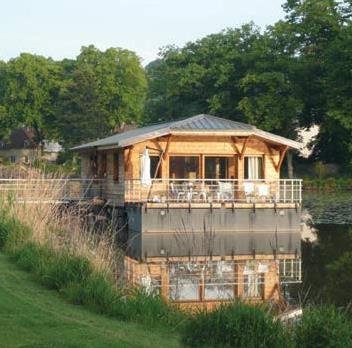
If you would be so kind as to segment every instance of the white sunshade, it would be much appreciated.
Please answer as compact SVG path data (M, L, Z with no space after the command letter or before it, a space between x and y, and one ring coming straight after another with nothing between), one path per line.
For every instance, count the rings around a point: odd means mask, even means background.
M150 165L150 159L148 149L145 149L142 156L141 157L141 167L140 176L141 184L143 185L150 186L151 184Z

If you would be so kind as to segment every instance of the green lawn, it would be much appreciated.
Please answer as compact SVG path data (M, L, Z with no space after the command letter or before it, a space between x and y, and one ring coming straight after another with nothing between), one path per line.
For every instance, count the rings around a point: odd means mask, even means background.
M98 347L154 347L180 347L179 338L176 334L156 329L149 329L137 324L123 322L95 314L79 306L75 306L67 303L54 291L46 290L36 283L31 275L18 269L16 265L10 262L4 254L0 253L0 348L10 347L33 348L70 348L87 347L91 348Z

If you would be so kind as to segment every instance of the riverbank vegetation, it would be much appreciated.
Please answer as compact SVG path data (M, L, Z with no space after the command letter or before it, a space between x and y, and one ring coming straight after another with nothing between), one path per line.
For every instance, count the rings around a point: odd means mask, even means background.
M311 336L315 337L316 342L324 342L326 347L344 347L350 344L350 336L344 335L344 345L333 345L329 338L336 336L326 331L319 337L317 328L323 321L326 328L335 332L345 332L351 323L344 313L332 307L328 307L337 315L326 316L325 307L313 307L307 311L307 319L301 320L302 325L284 326L273 317L274 313L262 306L256 306L237 302L221 306L212 312L203 311L188 313L182 311L174 305L165 303L163 299L156 294L147 293L142 289L132 287L125 283L120 267L123 255L114 242L115 237L107 226L95 233L80 219L79 211L48 204L27 204L15 202L10 196L0 202L0 249L17 265L33 275L35 280L48 289L56 291L62 299L74 304L83 306L91 311L114 319L141 324L146 328L170 331L174 337L181 337L183 344L192 347L204 345L210 347L259 347L268 348L284 346L291 347L311 347ZM343 259L328 271L338 276L340 270L350 261ZM338 283L348 285L348 275ZM38 190L37 195L46 194ZM347 308L347 303L340 304ZM309 330L313 330L310 336Z

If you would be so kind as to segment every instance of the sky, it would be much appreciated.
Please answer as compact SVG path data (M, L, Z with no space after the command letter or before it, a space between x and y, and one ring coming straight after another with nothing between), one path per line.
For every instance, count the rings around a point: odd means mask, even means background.
M159 48L172 44L180 46L209 34L218 32L228 27L237 27L247 22L252 21L261 27L272 24L285 16L281 7L284 0L99 0L0 0L0 60L7 60L16 57L22 52L27 52L51 57L55 59L70 58L76 57L79 53L81 46L92 44L102 50L111 47L121 47L135 51L142 60L143 66L158 57Z

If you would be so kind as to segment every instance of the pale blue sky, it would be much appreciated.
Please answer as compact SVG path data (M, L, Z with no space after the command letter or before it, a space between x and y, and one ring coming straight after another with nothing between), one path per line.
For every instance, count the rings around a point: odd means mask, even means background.
M72 58L78 55L81 46L92 44L103 50L109 47L121 47L133 50L143 59L143 65L156 58L160 47L170 44L182 45L187 42L221 30L227 27L237 27L244 23L251 21L262 27L273 23L284 16L281 6L284 0L101 0L0 0L0 59L7 60L23 52L40 54L58 59L65 57Z

